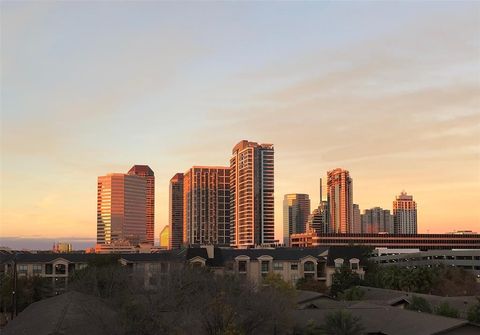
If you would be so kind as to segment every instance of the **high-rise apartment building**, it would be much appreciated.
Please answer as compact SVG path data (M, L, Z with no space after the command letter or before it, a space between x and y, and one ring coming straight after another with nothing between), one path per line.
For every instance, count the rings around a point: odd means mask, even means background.
M353 204L353 210L352 215L353 213L352 220L352 224L350 228L350 233L354 233L358 234L362 232L361 225L361 214L360 209L358 204Z
M302 233L306 231L306 225L308 218L310 214L310 200L308 194L288 194L284 196L283 206L283 210L284 244L289 246L290 235L293 234Z
M393 203L394 232L396 234L417 234L417 210L416 203L413 199L413 196L409 195L405 192L401 192L400 196L396 196L396 199Z
M146 182L146 238L145 242L152 245L154 244L155 208L155 179L153 170L147 165L134 165L128 172L129 175L136 175L145 178Z
M338 168L327 172L327 197L329 205L329 232L334 233L349 233L353 222L353 182L347 170Z
M183 207L184 211L184 217L183 242L186 244L212 244L226 246L230 245L230 167L222 167L195 166L184 173Z
M165 249L170 249L169 244L169 234L170 228L169 230L169 225L166 225L162 230L159 237L160 238L159 243L160 241L160 247L167 248Z
M134 245L146 241L146 202L147 184L146 179L138 176L118 173L114 173L98 177L97 190L97 244L110 244L122 241L127 241Z
M183 173L177 173L171 178L169 186L169 249L177 249L181 247L183 241L184 217L184 209L183 204L184 198L183 194L184 184L184 177Z
M250 247L257 245L274 243L274 148L272 144L260 144L243 140L238 143L233 149L230 161L230 242L231 246L243 248Z
M375 207L373 208L364 210L364 214L362 214L362 233L388 233L393 234L393 218L389 210L384 209L380 207Z

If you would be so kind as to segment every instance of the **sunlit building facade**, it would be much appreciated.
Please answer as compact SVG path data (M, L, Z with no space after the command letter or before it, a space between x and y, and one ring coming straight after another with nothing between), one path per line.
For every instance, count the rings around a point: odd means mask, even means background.
M393 218L390 211L379 207L375 207L370 209L366 209L362 215L362 233L387 233L394 234L393 225Z
M97 244L109 244L119 241L127 241L134 245L145 241L146 237L146 179L135 175L130 175L118 173L114 173L98 177L97 190Z
M293 234L302 233L306 231L306 224L309 217L310 211L310 200L308 194L285 194L283 202L283 228L284 244L287 245L289 244L290 235Z
M184 182L183 184L184 177L183 173L177 173L171 178L169 186L169 249L177 249L181 247L183 240L184 212L183 203L184 199L183 194Z
M230 167L223 167L195 166L184 173L183 205L184 213L183 243L187 245L196 244L211 244L223 246L229 246L230 242Z
M153 170L147 165L134 165L128 172L129 175L136 175L141 177L146 180L146 239L144 242L154 245L155 208L155 179Z
M413 196L409 195L405 192L401 192L400 196L396 196L396 199L393 203L394 234L417 234L417 208L416 203L413 199Z
M349 171L339 168L327 172L327 195L329 206L329 232L334 233L349 233L353 224L353 181L349 174Z
M361 223L361 212L358 204L353 204L353 210L352 215L353 213L352 220L352 224L350 228L350 233L355 233L357 234L362 232Z
M160 237L160 247L164 248L169 249L169 225L166 225L162 230L159 237Z
M246 248L258 245L274 243L274 148L272 144L260 144L243 140L238 143L233 149L230 161L230 223L231 238L230 242L232 247Z

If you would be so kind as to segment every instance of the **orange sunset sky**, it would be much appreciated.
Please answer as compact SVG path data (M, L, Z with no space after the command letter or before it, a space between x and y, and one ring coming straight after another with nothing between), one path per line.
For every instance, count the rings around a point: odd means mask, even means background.
M282 200L285 193L309 193L313 208L319 203L318 180L335 167L348 169L353 179L354 201L363 210L377 205L391 210L394 197L404 189L417 200L419 232L442 233L454 230L480 230L480 3L476 2L329 2L233 3L211 2L196 3L144 2L1 2L1 237L96 238L96 208L97 176L113 172L126 172L133 164L148 164L156 175L156 238L168 220L168 182L173 175L195 165L228 165L232 147L241 139L275 144L275 200L276 238L282 238Z

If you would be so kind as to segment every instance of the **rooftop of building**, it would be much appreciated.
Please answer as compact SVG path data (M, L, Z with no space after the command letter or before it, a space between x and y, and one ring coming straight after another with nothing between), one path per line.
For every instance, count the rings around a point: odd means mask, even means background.
M128 174L132 174L144 176L154 176L154 171L147 165L134 165L128 172Z

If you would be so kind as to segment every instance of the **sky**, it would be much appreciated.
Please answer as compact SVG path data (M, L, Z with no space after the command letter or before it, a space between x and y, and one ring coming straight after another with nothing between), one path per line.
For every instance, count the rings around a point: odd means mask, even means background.
M418 206L418 232L442 233L454 230L480 230L480 2L56 2L1 1L0 6L1 120L0 243L18 248L38 248L55 240L74 241L74 247L96 242L96 177L114 172L126 172L133 164L148 164L156 174L155 238L168 222L168 188L170 177L195 165L228 165L233 146L242 139L275 145L275 204L276 238L282 238L282 199L286 193L309 193L313 208L319 203L319 177L326 178L326 171L339 167L349 170L353 181L354 202L363 210L377 205L391 210L393 199L403 190L414 196Z

